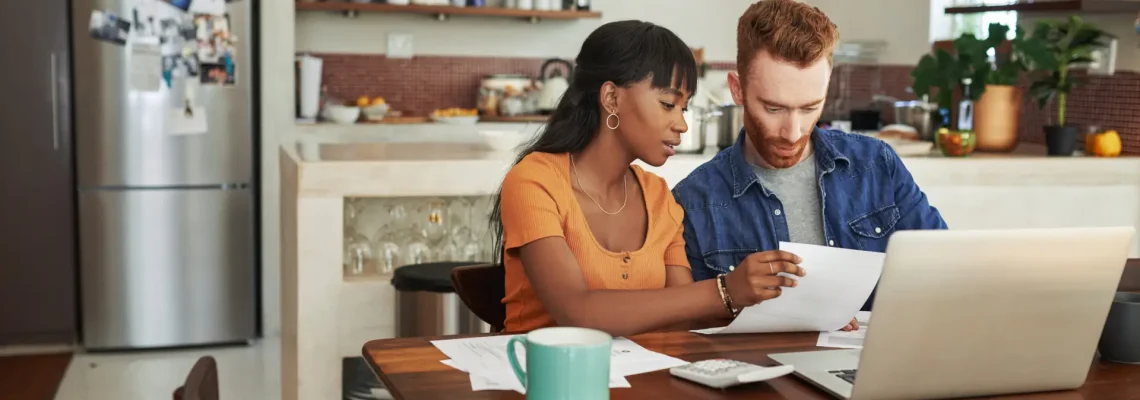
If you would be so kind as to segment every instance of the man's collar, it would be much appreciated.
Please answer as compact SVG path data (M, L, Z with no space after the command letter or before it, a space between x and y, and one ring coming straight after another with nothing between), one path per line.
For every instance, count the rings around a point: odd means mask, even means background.
M753 183L758 184L759 180L753 169L753 165L745 159L746 133L742 127L729 153L729 161L733 184L733 197L736 198L744 194ZM816 161L821 172L829 173L835 169L837 160L842 160L847 164L851 163L849 158L845 155L829 140L832 133L818 128L813 129L811 138ZM772 194L761 185L765 196Z

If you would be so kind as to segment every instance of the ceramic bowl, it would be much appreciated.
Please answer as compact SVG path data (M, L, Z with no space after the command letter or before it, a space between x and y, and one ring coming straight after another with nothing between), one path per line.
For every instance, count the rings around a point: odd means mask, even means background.
M513 151L523 142L524 138L520 132L514 131L480 131L479 133L483 140L493 151L500 152L508 152Z
M361 110L365 118L370 121L382 121L389 111L391 107L387 104L382 104L378 105L373 105L365 107Z
M355 124L360 117L361 111L359 107L352 106L332 105L327 105L325 111L325 117L333 122L337 124Z

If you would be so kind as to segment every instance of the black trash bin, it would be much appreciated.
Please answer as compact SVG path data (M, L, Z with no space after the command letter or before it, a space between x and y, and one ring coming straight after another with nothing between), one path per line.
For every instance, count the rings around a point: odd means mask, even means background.
M411 265L395 268L391 282L397 291L396 330L398 337L417 337L490 332L491 327L468 309L455 292L450 276L452 270L457 267L473 265L473 262L437 262Z

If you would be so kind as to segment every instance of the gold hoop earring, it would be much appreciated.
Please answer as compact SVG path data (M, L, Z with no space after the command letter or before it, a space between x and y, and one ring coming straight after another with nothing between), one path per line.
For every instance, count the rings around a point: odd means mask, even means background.
M616 130L620 125L620 118L617 114L616 112L611 112L607 117L605 121L608 128L612 130ZM616 122L611 127L610 122L609 122L611 118L615 118Z

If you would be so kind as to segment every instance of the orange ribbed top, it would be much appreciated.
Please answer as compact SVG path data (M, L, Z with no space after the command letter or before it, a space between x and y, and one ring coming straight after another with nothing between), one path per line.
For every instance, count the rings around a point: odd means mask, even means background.
M569 154L534 153L526 156L508 172L504 180L501 195L501 216L504 234L505 297L503 301L506 309L505 332L527 331L556 324L531 288L516 249L530 242L547 237L563 237L576 259L589 289L647 289L664 288L666 284L666 266L690 267L685 254L682 232L683 210L676 202L663 179L633 164L632 168L644 195L648 222L647 236L644 245L636 251L612 252L601 246L594 237L572 189Z

